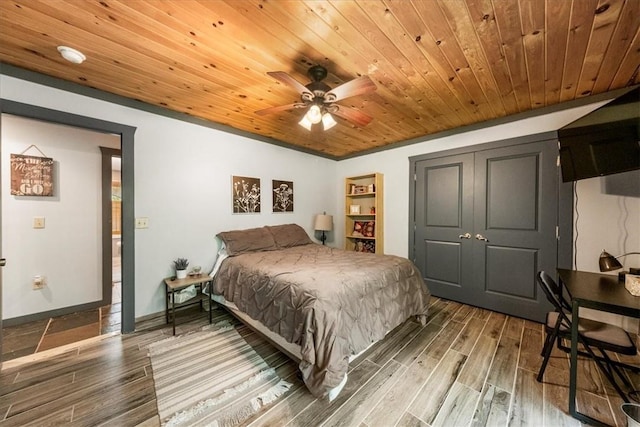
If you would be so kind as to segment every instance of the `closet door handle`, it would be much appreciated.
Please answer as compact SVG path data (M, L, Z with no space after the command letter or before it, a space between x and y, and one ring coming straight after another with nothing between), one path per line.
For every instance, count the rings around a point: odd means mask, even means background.
M471 238L471 234L468 232L464 233L466 234L460 234L459 237L461 239L469 239Z
M482 241L489 242L489 240L480 234L476 234L475 237L478 240Z
M4 267L6 264L6 259L4 258L0 258L0 267Z

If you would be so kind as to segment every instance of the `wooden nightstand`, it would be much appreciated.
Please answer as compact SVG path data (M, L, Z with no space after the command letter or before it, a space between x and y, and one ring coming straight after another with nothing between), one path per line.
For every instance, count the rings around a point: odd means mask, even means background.
M200 308L203 309L203 300L209 300L209 323L212 323L212 306L211 291L208 295L203 292L207 283L211 281L211 276L202 273L194 276L189 276L184 279L173 279L170 277L164 279L166 294L166 302L165 313L166 323L168 324L171 317L173 325L173 335L175 335L176 315L176 310L196 304L200 304ZM179 303L175 303L175 294L194 284L197 292L195 296L183 302Z

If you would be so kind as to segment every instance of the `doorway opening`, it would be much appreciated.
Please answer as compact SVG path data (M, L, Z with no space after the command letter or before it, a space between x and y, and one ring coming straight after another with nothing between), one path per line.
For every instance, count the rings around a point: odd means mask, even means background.
M135 263L134 254L134 231L133 170L134 152L133 148L135 128L120 124L91 118L2 99L0 106L2 117L7 114L43 122L47 122L119 137L122 158L121 191L122 195L120 261L120 301L120 324L112 326L124 333L133 332L135 328L135 303L134 280ZM6 359L7 349L5 345L9 343L16 337L2 333L16 321L23 322L33 315L33 320L41 320L48 324L52 318L99 308L105 305L105 299L101 298L97 301L93 297L85 295L91 288L85 285L96 280L84 280L84 286L75 291L59 291L54 285L54 268L70 264L66 262L46 266L49 283L45 288L50 293L44 296L50 298L41 298L43 307L21 313L3 309L0 302L0 359L0 364ZM70 239L76 234L64 233L55 241L59 248L49 251L50 254L64 254L80 247L87 247L87 245L71 244ZM38 207L54 206L69 199L70 195L90 194L70 191L84 180L73 180L71 184L65 183L63 187L66 191L63 198L46 201L39 199ZM73 215L76 220L89 221L101 220L94 214L87 214L86 210L76 208ZM109 304L113 285L111 278L113 271L110 250L108 268L101 268L104 284L104 276L109 275ZM5 257L9 252L9 248L22 247L22 245L4 245L5 234L0 230L0 240ZM0 294L13 291L7 289L8 283L18 283L21 287L24 280L2 283L0 275ZM49 305L49 310L43 303L51 300L56 297L71 305L61 304ZM53 230L58 221L51 220L47 224L46 230ZM107 183L109 205L109 212L111 211L110 198L111 177ZM66 167L70 163L66 161L59 163L65 165L65 174L76 169ZM15 267L18 258L13 256L11 261L14 271L21 271ZM111 228L102 227L102 232L107 232L111 244ZM77 269L87 267L82 263L72 263ZM56 283L70 283L71 280L56 280ZM36 215L53 217L53 213L41 214ZM85 167L91 164L85 161L80 164ZM78 330L67 333L77 336ZM92 258L100 263L100 256L95 251L98 259ZM39 141L49 141L50 138L40 138ZM24 342L22 334L17 341ZM84 295L84 300L79 298L79 293ZM52 257L41 257L44 261ZM111 174L111 166L109 161L109 174ZM61 153L56 153L55 157L60 157ZM34 298L30 298L28 302L33 302ZM15 219L21 217L14 214ZM10 271L5 269L5 275ZM37 318L33 313L38 312ZM37 295L30 292L30 296ZM17 292L13 295L22 295Z
M102 157L102 201L103 277L103 301L104 305L101 309L101 333L105 334L121 330L122 281L122 172L121 151L111 148L101 147Z

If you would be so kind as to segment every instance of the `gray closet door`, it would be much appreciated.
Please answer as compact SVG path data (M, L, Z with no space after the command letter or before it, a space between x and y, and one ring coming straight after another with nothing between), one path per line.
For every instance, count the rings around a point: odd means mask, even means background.
M416 162L416 263L423 273L426 282L434 295L533 320L542 321L549 307L535 280L536 272L543 269L555 273L557 254L556 230L558 197L557 146L555 141L544 141Z
M459 155L421 161L416 163L416 205L415 252L416 264L422 273L426 284L434 295L457 301L471 303L471 299L473 279L471 266L472 258L471 232L473 228L473 207L474 155L470 153Z

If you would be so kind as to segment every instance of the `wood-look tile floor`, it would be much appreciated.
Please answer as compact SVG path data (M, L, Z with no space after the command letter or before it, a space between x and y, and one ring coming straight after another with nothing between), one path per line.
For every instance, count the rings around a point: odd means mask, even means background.
M103 307L35 321L3 328L2 360L7 361L33 354L105 334L120 331L121 323L120 281L113 284L113 303Z
M84 311L3 328L2 360L7 361L44 351L113 332L120 331L121 323L121 303L117 303L102 307Z
M214 322L229 319L235 323L239 331L264 359L294 385L283 397L244 424L258 426L419 426L495 426L518 425L549 426L580 426L578 422L567 415L568 387L568 359L566 354L556 351L547 369L544 382L539 384L535 378L542 359L540 355L544 336L542 325L517 318L433 297L428 324L424 327L409 320L351 363L348 383L334 402L313 398L295 374L296 365L221 309L215 310ZM147 354L147 345L171 335L171 329L161 316L138 324L138 332L92 342L43 359L22 363L22 358L4 365L0 375L0 426L51 425L159 426L151 366ZM592 361L580 360L578 404L581 411L612 425L625 426L625 419L619 408L621 401L603 380ZM195 330L207 323L207 316L195 310L180 316L177 334ZM637 388L640 378L636 375L632 378ZM637 356L631 362L640 363Z

